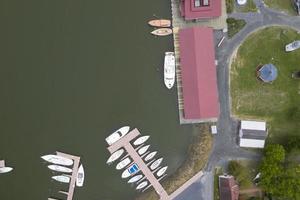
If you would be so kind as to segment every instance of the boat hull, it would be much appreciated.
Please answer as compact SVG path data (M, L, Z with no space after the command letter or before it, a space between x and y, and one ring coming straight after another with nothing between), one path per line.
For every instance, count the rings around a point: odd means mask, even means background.
M41 158L48 162L55 164L60 165L70 166L73 165L73 160L69 159L70 158L65 158L61 156L55 155L44 155L46 156L42 156Z
M52 180L53 179L57 181L63 183L69 183L70 181L70 177L65 176L61 175L59 176L52 176Z
M157 151L155 151L151 153L146 156L144 160L147 162L151 160L157 153Z
M123 150L125 149L120 149L116 151L112 154L111 155L107 161L106 163L109 164L120 158L125 151Z
M138 181L144 176L140 174L141 175L137 175L133 177L128 180L128 183L133 183Z
M85 176L84 171L83 165L81 164L78 170L76 181L76 186L81 187L83 186Z
M156 27L166 27L164 28L169 27L171 26L171 21L166 19L159 19L155 20L151 20L147 23L151 26Z
M130 128L129 126L125 126L123 127L122 127L110 135L105 139L108 145L111 145L116 142L123 137L129 132Z
M157 29L151 32L151 34L158 36L166 36L172 34L173 30L172 32L172 29L168 28L160 28L158 29Z
M136 188L136 190L138 190L142 189L148 185L148 181L144 181L140 183Z
M7 173L12 171L14 169L10 167L3 167L1 168L0 169L0 174L3 173Z
M147 145L143 147L138 150L138 154L141 155L142 155L147 151L150 146L151 145Z
M167 52L165 53L164 64L164 83L167 88L170 89L174 86L175 80L175 57L174 52Z
M153 170L155 170L161 163L163 159L164 158L160 158L158 159L150 165L150 169Z
M67 173L71 173L72 171L72 169L65 167L57 165L48 165L48 168L53 171Z
M161 177L164 173L165 175L166 169L167 171L168 166L166 166L162 168L157 171L156 175L159 177Z
M131 163L131 159L127 157L128 158L126 158L117 164L116 167L117 170L120 170L124 168Z
M148 140L150 136L144 136L140 137L133 142L133 145L137 146L142 144Z

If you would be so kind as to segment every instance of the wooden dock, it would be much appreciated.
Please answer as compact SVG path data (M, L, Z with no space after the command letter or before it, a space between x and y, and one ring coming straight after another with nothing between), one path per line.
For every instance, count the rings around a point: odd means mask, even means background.
M4 160L0 160L0 168L5 167L5 161Z
M72 159L74 161L72 174L70 178L70 183L68 192L64 193L67 195L67 200L72 200L73 198L74 191L76 184L77 175L80 161L80 157L72 155L59 152L57 152L56 151L57 155L67 158Z

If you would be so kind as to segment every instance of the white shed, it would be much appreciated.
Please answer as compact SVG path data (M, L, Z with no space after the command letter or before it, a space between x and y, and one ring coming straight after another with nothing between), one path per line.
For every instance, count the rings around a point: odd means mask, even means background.
M268 134L266 126L266 122L256 121L241 121L241 124L239 133L240 143L240 147L260 148L264 148L265 142L266 137L267 139L267 134Z

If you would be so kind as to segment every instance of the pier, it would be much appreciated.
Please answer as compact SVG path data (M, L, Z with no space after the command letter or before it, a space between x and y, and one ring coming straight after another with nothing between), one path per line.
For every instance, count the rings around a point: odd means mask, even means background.
M0 160L0 168L5 167L5 161L4 160Z

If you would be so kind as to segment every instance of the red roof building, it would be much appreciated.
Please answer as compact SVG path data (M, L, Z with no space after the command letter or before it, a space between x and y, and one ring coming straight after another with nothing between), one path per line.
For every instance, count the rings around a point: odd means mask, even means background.
M219 176L219 184L220 200L238 200L239 194L239 187L234 179L234 177L233 176L225 175L221 175L223 176Z
M213 18L221 16L221 0L181 0L180 7L181 15L186 19L184 20L189 20L205 18Z
M179 43L180 61L182 77L183 106L184 110L183 115L184 119L197 119L201 121L216 121L219 116L219 104L216 73L215 57L213 35L213 31L211 28L203 27L193 27L179 30Z

